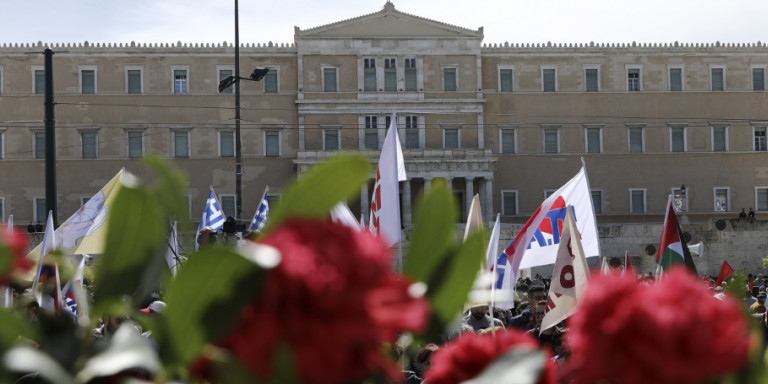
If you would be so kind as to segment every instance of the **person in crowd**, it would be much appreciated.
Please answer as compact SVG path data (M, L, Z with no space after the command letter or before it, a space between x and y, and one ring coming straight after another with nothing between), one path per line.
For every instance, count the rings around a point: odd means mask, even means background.
M747 218L747 213L745 209L743 207L741 211L739 214L739 218L742 219Z
M406 379L406 384L419 384L424 383L423 378L424 374L428 371L431 365L431 358L434 352L439 350L439 346L435 344L431 343L419 349L412 362L412 370L404 372Z
M462 318L461 333L469 331L474 332L493 326L504 326L502 321L497 318L493 318L493 323L491 323L491 317L488 313L488 306L484 304L474 306L470 309L470 313Z
M528 332L533 336L539 340L540 345L546 345L552 348L554 354L554 342L559 336L561 332L559 326L553 326L541 332L541 327L542 321L546 313L546 308L547 302L543 300L536 303L534 307L534 311L529 326Z
M753 219L755 218L755 212L753 208L750 208L748 215L748 218Z
M510 327L513 327L524 331L528 329L528 326L531 322L531 308L527 308L518 315L512 318L508 323ZM533 286L528 291L528 302L529 304L538 302L547 299L547 294L543 287Z
M166 307L166 303L162 301L157 300L150 303L146 308L139 310L142 312L154 318L162 315ZM141 335L152 348L157 352L159 352L160 346L158 340L152 336L152 331L150 330L145 332Z
M766 295L763 291L763 293L758 294L756 302L752 304L749 308L750 312L754 314L760 314L765 312L766 310L765 303L766 299Z

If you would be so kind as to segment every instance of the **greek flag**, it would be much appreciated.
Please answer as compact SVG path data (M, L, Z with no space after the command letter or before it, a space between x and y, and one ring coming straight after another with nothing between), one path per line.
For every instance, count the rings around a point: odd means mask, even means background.
M263 195L258 207L251 222L249 229L250 231L261 232L266 225L268 218L269 212L269 208L267 196L266 191Z
M211 189L205 205L198 229L198 233L205 227L210 227L217 231L223 228L223 226L225 219L222 209L220 207L213 190Z

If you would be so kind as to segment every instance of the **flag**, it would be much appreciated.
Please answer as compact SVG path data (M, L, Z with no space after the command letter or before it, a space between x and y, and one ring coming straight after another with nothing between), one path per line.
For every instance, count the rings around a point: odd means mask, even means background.
M498 257L496 263L497 277L496 284L497 288L514 292L514 288L519 269L551 264L555 262L557 251L561 238L561 230L566 214L566 205L573 205L576 226L581 235L581 240L586 258L600 255L599 241L593 204L585 164L573 178L547 198L528 220L505 250ZM511 308L512 302L501 304L504 308Z
M4 308L11 308L13 305L13 290L10 284L8 284L4 287L2 287L3 297L2 303ZM13 215L9 215L6 230L10 238L13 234Z
M610 267L607 261L607 259L606 257L602 257L601 272L601 274L605 275L610 273Z
M727 261L724 261L720 269L717 280L715 283L715 287L721 286L721 283L726 280L735 273L734 272L734 271Z
M51 267L44 265L44 257L58 247L55 234L55 229L53 224L52 211L49 211L45 230L42 241L39 246L39 256L37 264L36 271L33 281L32 290L33 294L37 294L37 288L40 282L47 280L48 276L46 276L43 280L44 272L51 274L52 272L45 267Z
M41 308L52 312L56 312L61 308L62 300L62 296L58 266L54 260L47 260L47 256L59 247L55 233L52 215L52 211L49 211L45 230L40 250L40 255L37 267L37 271L32 286L32 292ZM53 286L52 290L48 289Z
M178 236L177 227L177 222L174 221L171 225L171 231L169 235L168 247L165 258L171 272L172 276L175 276L181 264L181 260L182 258L179 252Z
M631 265L630 260L628 253L628 251L625 251L625 258L624 269L621 275L628 274L631 276L634 276L634 272Z
M475 194L472 200L468 214L467 221L465 227L464 235L463 239L466 240L470 233L480 230L483 226L482 215L480 206L479 195Z
M223 228L225 218L212 187L211 187L201 218L195 237L195 243L197 247L197 239L201 230L205 227L210 227L214 230L217 231Z
M403 157L396 126L396 116L393 112L391 123L382 146L371 202L369 229L383 240L390 247L400 241L401 230L399 198L399 181L407 180Z
M330 210L330 214L331 220L335 223L341 224L354 229L355 231L360 232L364 229L355 217L346 203L340 202Z
M261 232L266 225L268 219L269 211L269 206L267 196L268 191L268 187L266 187L256 211L250 224L249 230L253 232Z
M681 239L681 231L672 205L673 197L669 195L660 243L657 254L657 263L660 271L665 270L674 264L682 264L687 265L695 274L696 270L686 244Z
M11 232L11 228L12 230L14 224L13 223L13 215L9 215L7 223L8 229L9 227L9 232Z
M574 218L573 207L569 204L555 262L550 289L548 294L546 312L541 324L540 331L543 331L563 321L575 312L578 303L587 285L588 268L577 226Z
M85 261L88 256L86 255L82 255L75 274L71 280L67 282L62 290L64 309L69 313L76 316L78 315L78 296L77 292L83 292L83 283L82 285L84 271ZM75 284L79 288L76 291Z

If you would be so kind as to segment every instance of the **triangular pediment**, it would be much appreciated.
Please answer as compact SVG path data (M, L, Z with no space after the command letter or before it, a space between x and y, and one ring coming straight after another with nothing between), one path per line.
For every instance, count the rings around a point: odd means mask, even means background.
M296 39L357 38L434 38L449 37L453 38L462 37L483 39L483 28L481 27L477 30L472 30L424 18L398 11L391 2L387 2L381 11L305 30L295 27Z

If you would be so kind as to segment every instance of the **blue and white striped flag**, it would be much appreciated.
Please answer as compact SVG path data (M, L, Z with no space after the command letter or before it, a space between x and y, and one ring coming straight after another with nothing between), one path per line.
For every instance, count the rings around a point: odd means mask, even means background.
M266 190L261 200L252 220L250 224L249 230L256 232L261 232L266 225L268 219L269 211L269 207Z
M198 229L198 233L205 227L210 227L217 231L223 228L223 226L225 219L224 214L217 200L213 189L211 189L205 205Z

